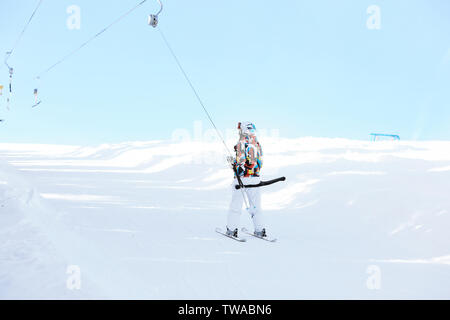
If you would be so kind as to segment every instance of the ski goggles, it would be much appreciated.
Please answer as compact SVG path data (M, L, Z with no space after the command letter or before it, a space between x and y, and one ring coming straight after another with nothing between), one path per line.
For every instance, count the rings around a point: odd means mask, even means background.
M238 129L242 131L243 132L255 133L256 132L256 128L254 124L253 123L249 123L245 124L245 125L244 129L243 126L241 122L239 122L238 125Z

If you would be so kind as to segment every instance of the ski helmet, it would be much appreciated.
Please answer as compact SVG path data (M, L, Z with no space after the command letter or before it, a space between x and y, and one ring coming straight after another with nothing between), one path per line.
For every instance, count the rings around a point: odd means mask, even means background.
M255 125L251 122L239 122L238 125L238 127L240 135L249 136L255 136L256 134L256 129Z

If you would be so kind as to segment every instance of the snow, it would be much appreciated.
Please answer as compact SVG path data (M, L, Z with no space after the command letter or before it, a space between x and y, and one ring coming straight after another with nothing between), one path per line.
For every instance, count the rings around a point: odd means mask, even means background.
M98 298L163 299L308 299L313 298L350 299L450 299L450 293L450 198L448 194L450 177L450 141L381 141L377 142L307 137L295 139L265 139L261 141L264 151L264 180L286 175L287 181L264 187L262 199L268 232L278 239L278 243L270 243L250 237L246 243L235 242L214 232L215 227L224 227L230 194L231 171L226 168L225 154L218 142L192 142L150 141L104 144L98 147L20 144L0 144L0 299L94 299ZM81 289L68 289L69 266L78 266L81 273ZM373 270L379 270L380 285L374 290L367 284ZM251 221L243 209L242 225L251 230Z

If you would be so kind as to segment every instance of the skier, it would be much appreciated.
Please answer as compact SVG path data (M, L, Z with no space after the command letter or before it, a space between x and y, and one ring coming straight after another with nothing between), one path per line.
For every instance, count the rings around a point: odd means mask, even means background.
M250 122L238 122L239 136L239 140L234 148L236 153L236 158L228 157L228 160L232 166L235 173L234 180L232 186L232 196L227 219L227 235L235 237L238 237L238 229L242 206L244 199L243 194L247 197L249 206L248 210L252 218L254 226L254 235L260 237L267 237L261 214L260 201L260 192L259 188L255 188L235 189L241 179L243 186L257 184L260 182L260 172L262 165L262 149L256 137L256 128L254 124Z

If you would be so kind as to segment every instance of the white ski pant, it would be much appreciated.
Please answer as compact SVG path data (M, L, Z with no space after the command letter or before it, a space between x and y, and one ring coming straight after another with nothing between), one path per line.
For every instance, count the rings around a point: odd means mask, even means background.
M261 205L260 188L247 188L244 190L234 188L238 183L237 179L234 179L232 186L232 197L230 205L228 214L227 225L228 229L233 230L237 228L239 229L239 223L242 207L244 202L243 191L246 198L247 196L249 207L249 213L251 217L256 231L261 231L264 227L262 219L261 210ZM244 185L254 184L258 184L260 181L260 177L243 177L241 179Z

